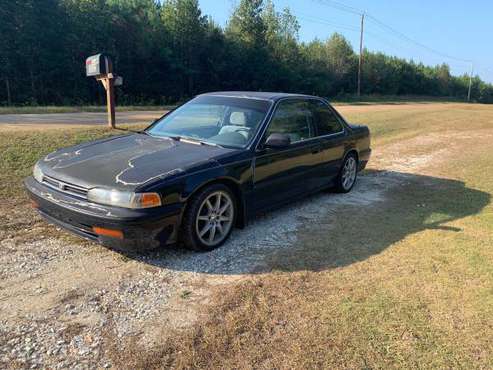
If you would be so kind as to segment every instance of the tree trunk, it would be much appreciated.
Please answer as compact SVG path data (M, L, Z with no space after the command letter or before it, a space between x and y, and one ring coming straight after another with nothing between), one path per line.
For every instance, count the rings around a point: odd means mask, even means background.
M35 101L37 102L36 96L35 85L34 77L34 73L31 67L30 69L30 73L31 91L31 103Z
M6 81L5 79L6 84L7 98L7 102L8 106L11 106L12 102L11 99L11 95L10 84L9 77L6 77Z
M193 96L194 84L194 82L192 72L189 72L188 81L188 94L190 97Z

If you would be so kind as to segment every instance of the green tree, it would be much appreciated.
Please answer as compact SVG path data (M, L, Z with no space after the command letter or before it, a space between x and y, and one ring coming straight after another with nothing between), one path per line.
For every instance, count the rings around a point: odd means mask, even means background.
M240 3L233 13L227 27L226 32L233 38L237 40L247 47L256 47L265 45L266 27L262 15L264 4L263 0L241 0Z
M327 61L327 66L331 74L334 81L334 93L349 92L354 91L355 85L350 86L349 82L354 80L349 77L355 75L357 68L357 58L350 43L341 35L335 32L327 41L325 45Z
M316 39L307 44L302 44L301 49L303 64L302 74L303 76L303 91L311 93L316 93L327 96L332 86L332 79L326 67L326 63L325 52L323 44L320 40Z
M125 85L117 90L118 102L127 104L152 103L172 103L201 92L213 90L277 90L313 94L331 97L342 94L354 94L356 88L357 58L349 42L341 34L334 34L324 41L316 40L301 44L298 39L299 23L288 8L278 11L271 0L240 0L225 28L221 28L210 18L203 16L197 0L4 0L0 6L0 104L70 104L103 103L105 99L102 85L84 75L84 61L89 55L104 52L112 56L116 73L124 77ZM453 76L448 65L428 66L411 61L365 50L363 69L363 93L368 94L404 94L448 96L466 100L469 86L469 75ZM472 100L493 103L493 86L482 81L476 75L472 85Z
M277 12L272 1L268 0L262 12L262 17L266 30L265 34L266 44L268 49L269 67L273 72L269 74L269 81L272 87L269 89L280 89L286 91L294 91L294 88L300 84L301 72L300 74L301 56L300 47L298 43L298 35L300 27L298 21L286 7L282 12Z
M16 26L14 20L14 16L19 6L16 2L13 1L7 2L0 7L0 19L3 19L0 23L0 80L4 85L0 86L0 102L11 106L12 100L16 98L12 96L14 88L12 84L15 79L15 67L14 62L16 59L16 44L14 35L16 34Z
M173 54L173 63L171 73L178 77L178 82L180 98L186 95L190 96L195 93L194 84L195 80L200 73L199 68L200 60L203 50L207 24L206 19L202 14L197 0L168 0L164 2L162 12L162 19Z
M269 65L268 59L269 55L267 47L266 34L266 27L262 15L264 4L263 0L241 0L238 6L234 11L230 19L226 28L226 37L231 49L231 70L228 77L234 80L238 89L249 89L256 90L269 89L271 84L271 77L269 73L272 69Z

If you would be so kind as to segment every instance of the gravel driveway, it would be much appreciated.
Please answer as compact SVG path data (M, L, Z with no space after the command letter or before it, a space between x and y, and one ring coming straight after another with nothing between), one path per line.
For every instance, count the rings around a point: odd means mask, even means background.
M9 218L0 240L0 367L107 368L112 367L109 343L113 345L126 338L137 337L140 345L150 346L160 342L167 329L186 328L198 319L197 308L206 304L211 287L223 286L227 287L254 274L269 273L277 256L294 249L306 225L321 225L329 235L331 223L353 206L363 211L386 201L388 192L406 181L406 172L414 172L424 168L432 157L436 159L440 152L413 160L410 156L404 161L395 155L398 148L379 148L375 153L371 168L385 171L367 173L361 177L353 192L347 195L324 193L296 202L277 211L260 216L244 230L235 230L231 240L222 248L210 253L193 253L174 248L161 250L144 255L130 256L122 255L92 243L83 241L45 224L29 209ZM404 148L412 143L400 143ZM34 220L23 222L23 218Z

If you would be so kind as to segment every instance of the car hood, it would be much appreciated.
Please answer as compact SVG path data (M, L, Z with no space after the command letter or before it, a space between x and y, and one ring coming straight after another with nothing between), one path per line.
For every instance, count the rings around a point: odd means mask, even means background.
M39 161L39 165L44 174L62 181L87 188L98 187L106 187L114 189L133 190L198 169L218 166L216 158L234 150L219 147L181 142L168 138L157 138L142 134L132 134L99 140L59 150L48 155Z

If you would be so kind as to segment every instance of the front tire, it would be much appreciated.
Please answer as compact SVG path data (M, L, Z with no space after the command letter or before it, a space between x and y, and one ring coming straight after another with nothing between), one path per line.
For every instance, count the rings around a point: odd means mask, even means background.
M230 235L235 224L237 211L236 200L233 194L229 188L222 184L215 184L206 187L191 198L184 215L181 229L182 241L187 248L197 251L211 251L223 245Z
M345 158L339 174L336 181L335 188L336 192L341 193L347 193L351 191L355 184L357 179L358 160L354 153L349 153Z

